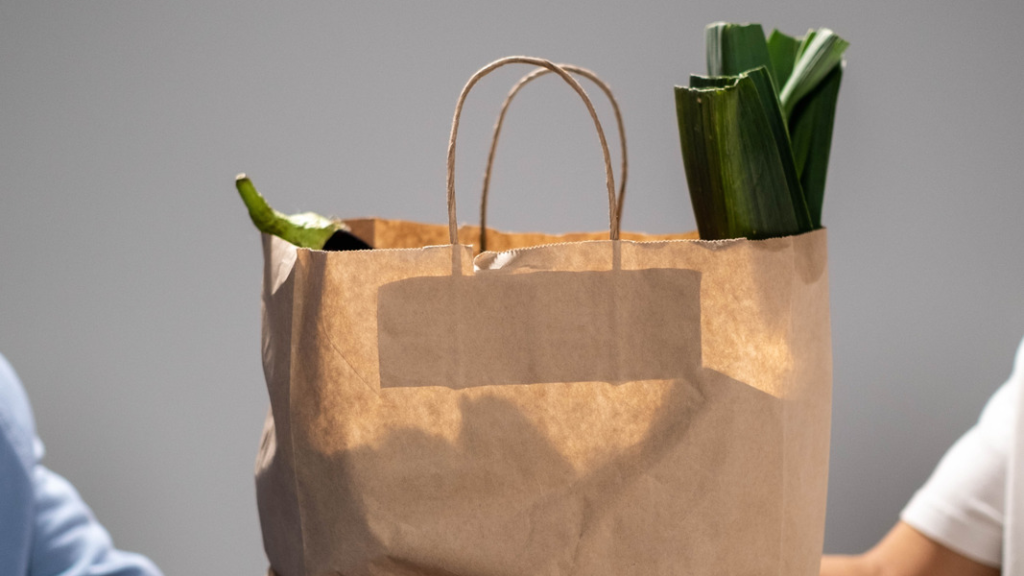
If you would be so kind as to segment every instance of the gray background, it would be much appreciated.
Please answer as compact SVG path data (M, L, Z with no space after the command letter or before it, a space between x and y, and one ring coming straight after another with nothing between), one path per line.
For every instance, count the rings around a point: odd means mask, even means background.
M836 393L826 550L856 552L880 538L949 444L974 421L985 400L1007 376L1024 323L1021 303L1024 115L1021 111L1024 2L767 2L707 0L654 3L309 3L255 7L255 3L3 2L0 6L0 348L20 373L33 400L49 466L71 478L122 547L147 553L169 574L260 574L264 567L251 472L266 406L259 352L260 243L233 189L234 173L245 170L276 206L285 211L313 210L343 216L375 215L441 223L444 219L444 158L451 114L459 89L473 71L495 58L520 52L593 68L612 84L624 108L632 160L624 228L666 233L694 228L678 143L671 86L704 69L703 25L714 20L757 21L795 34L825 24L852 41L838 111L824 220L829 227ZM495 171L491 222L502 229L560 231L602 228L606 222L601 162L589 118L571 91L550 77L529 87L511 111ZM526 67L496 72L472 94L465 113L457 173L463 221L474 220L487 137L502 95Z

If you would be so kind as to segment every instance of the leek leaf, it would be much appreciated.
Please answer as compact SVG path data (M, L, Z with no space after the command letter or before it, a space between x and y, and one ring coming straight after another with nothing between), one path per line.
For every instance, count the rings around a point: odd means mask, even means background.
M842 54L850 44L826 28L821 28L816 31L809 32L801 44L798 57L791 74L778 94L786 117L790 118L797 103L817 86L842 61Z
M737 76L710 76L690 75L690 88L723 88L734 85L737 81Z
M705 32L707 47L707 67L709 76L735 76L757 67L766 66L771 74L772 65L762 26L758 24L735 24L718 22L707 25Z
M833 130L836 106L842 75L841 63L831 71L822 82L803 98L796 106L790 119L789 126L795 163L814 228L820 228L824 190Z
M787 35L777 30L774 30L767 40L767 47L773 71L773 80L777 89L781 89L786 83L791 74L801 46L801 40Z
M790 194L792 206L797 223L801 230L808 231L814 229L807 200L799 180L799 174L794 157L786 120L783 116L780 104L768 70L762 67L745 73L755 85L765 117L775 143L775 150L779 156L780 162Z
M806 35L801 39L801 42L797 52L797 60L805 52L807 48L814 39L817 33L817 31L811 28Z

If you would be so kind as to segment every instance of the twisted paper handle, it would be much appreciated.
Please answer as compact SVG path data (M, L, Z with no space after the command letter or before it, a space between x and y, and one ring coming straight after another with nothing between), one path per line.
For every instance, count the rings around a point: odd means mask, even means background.
M495 154L500 134L507 111L513 99L523 87L541 76L551 73L549 69L541 67L535 70L520 79L512 88L502 104L494 129L482 186L479 247L481 252L487 250L487 207L489 188ZM618 103L609 86L593 72L587 69L568 64L557 64L567 71L587 78L593 82L605 93L611 104L616 120L620 139L621 157L621 167L619 175L619 188L616 206L616 217L621 222L628 166L627 147L623 121Z
M562 77L581 96L596 127L604 158L606 173L606 183L609 206L609 238L614 241L619 239L619 225L613 173L610 154L604 132L593 105L583 88L565 69L545 59L521 56L513 56L497 60L481 69L473 75L464 87L458 98L454 114L448 149L447 168L447 193L450 245L458 244L455 188L454 187L454 173L456 142L459 123L464 102L469 92L478 81L495 69L504 65L514 63L523 63L546 68Z

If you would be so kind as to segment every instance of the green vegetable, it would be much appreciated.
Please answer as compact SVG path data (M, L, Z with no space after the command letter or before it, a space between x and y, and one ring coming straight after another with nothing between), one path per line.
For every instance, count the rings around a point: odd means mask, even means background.
M286 215L271 208L246 175L240 173L236 178L236 187L249 212L252 222L260 231L277 236L299 247L321 250L344 250L367 249L371 247L350 233L349 228L341 221L327 218L312 212L290 215Z
M714 77L738 75L743 72L762 66L767 67L770 74L774 74L764 33L760 24L732 24L720 22L709 24L706 28L707 56L708 75Z
M774 29L767 41L767 48L772 66L774 86L779 87L784 86L791 74L801 46L800 40L784 34Z
M821 83L829 73L841 63L843 53L850 44L825 27L817 31L809 31L807 36L803 39L793 70L786 83L779 91L779 96L786 114L790 116L797 102Z
M793 234L795 230L811 230L811 219L802 193L784 124L767 69L763 66L734 77L714 78L691 77L691 87L676 87L676 103L686 172L701 239L720 239L740 237L763 238Z
M766 40L760 24L712 23L706 30L708 77L691 76L690 87L675 87L677 115L687 179L701 237L709 240L738 237L759 238L797 234L819 228L837 96L842 74L842 55L849 44L828 29L813 30L799 40L776 31Z
M839 64L826 77L797 104L790 117L789 128L795 162L814 228L820 228L823 199L834 123L834 118L843 69Z

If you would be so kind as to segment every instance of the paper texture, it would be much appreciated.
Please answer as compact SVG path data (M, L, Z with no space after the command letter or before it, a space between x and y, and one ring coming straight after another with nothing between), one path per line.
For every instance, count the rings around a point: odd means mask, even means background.
M366 218L348 224L376 250L349 252L301 251L273 237L264 236L264 362L272 406L257 465L257 491L267 554L278 576L365 575L427 576L751 574L816 576L821 553L826 498L831 392L831 360L825 230L788 238L710 242L624 233L620 242L608 241L607 233L560 236L488 233L489 252L474 256L471 245L447 246L447 227ZM460 228L460 242L475 243L479 228Z

